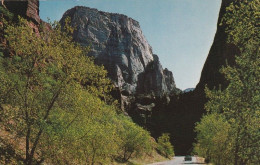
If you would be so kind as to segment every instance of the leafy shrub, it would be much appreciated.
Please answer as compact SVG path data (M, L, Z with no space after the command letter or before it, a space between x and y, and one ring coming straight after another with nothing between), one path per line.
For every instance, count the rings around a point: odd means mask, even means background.
M231 153L230 155L230 146L227 142L228 137L228 133L230 129L230 125L229 124L225 119L223 115L218 114L214 113L215 114L210 114L203 116L200 122L196 124L195 130L197 133L197 143L194 145L194 149L195 153L213 162L216 162L216 164L223 164L227 163L228 164L232 158L233 158Z
M4 18L9 20L13 19L14 15L14 14L8 11L7 9L0 5L0 12L4 17Z
M121 117L122 123L121 127L120 136L122 141L121 146L122 152L121 150L123 160L126 161L133 157L143 156L142 155L142 154L151 152L153 147L152 148L152 143L151 138L148 131L145 130L141 127L132 122L129 118L125 117Z
M161 135L158 139L157 151L158 150L160 154L168 158L174 156L174 149L170 142L170 137L168 133L163 133L162 136Z

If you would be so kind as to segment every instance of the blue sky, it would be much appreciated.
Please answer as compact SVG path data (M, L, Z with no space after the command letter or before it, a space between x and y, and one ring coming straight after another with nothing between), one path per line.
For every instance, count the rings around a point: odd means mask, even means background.
M184 89L196 86L199 80L202 69L215 35L217 23L218 14L222 0L42 0L40 3L40 15L42 19L46 21L48 17L52 21L60 19L65 11L75 6L86 6L109 12L124 14L138 21L146 38L153 49L154 54L158 55L164 68L168 68L173 74L177 87L181 89Z

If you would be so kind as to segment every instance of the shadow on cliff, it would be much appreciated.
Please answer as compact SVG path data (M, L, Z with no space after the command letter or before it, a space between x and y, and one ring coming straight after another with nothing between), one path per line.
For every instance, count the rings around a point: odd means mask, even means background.
M175 155L184 155L189 154L192 150L192 145L195 141L196 133L195 135L194 129L195 123L199 121L204 111L203 107L206 100L203 93L202 94L194 92L185 93L178 95L172 96L170 103L166 105L159 101L157 103L152 113L151 118L147 126L151 133L153 137L158 138L163 133L170 133L171 137L171 142L174 147Z
M232 44L228 43L228 35L225 31L227 27L223 22L222 27L220 24L226 12L226 8L231 2L238 3L234 0L222 0L222 2L219 14L219 18L217 24L217 30L215 36L214 41L210 50L202 71L200 80L194 91L173 96L170 97L170 102L167 106L159 100L157 100L156 105L151 114L150 120L147 124L147 128L151 131L152 136L156 138L163 133L171 133L171 141L174 146L176 156L177 155L184 155L189 154L193 151L192 145L195 141L196 135L194 131L195 126L205 112L204 105L207 101L204 91L205 85L210 89L219 89L220 86L222 90L225 89L228 84L223 75L219 71L222 67L228 64L232 66L234 63L235 56L240 54L239 48Z

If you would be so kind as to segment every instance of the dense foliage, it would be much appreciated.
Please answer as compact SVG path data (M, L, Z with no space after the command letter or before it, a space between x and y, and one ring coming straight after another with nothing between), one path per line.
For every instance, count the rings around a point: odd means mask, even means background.
M174 149L170 142L170 138L169 134L165 133L163 134L161 134L163 135L159 137L158 140L157 148L160 154L164 155L164 156L169 158L174 156Z
M14 14L10 12L4 7L0 5L0 9L1 17L4 17L10 19L8 20L13 19L14 15Z
M61 30L60 24L54 23L49 27L45 25L40 28L21 18L15 23L8 22L2 19L3 25L1 29L4 35L4 42L1 43L5 53L1 53L0 62L0 124L13 135L22 142L22 148L19 154L24 158L23 163L29 165L44 162L56 164L84 164L107 163L118 157L123 157L127 159L134 156L141 155L138 153L149 153L153 147L149 133L132 122L129 118L117 114L117 110L115 103L108 101L110 91L112 87L110 80L106 78L106 72L102 66L95 65L92 58L87 57L88 48L84 48L72 41L71 33L74 31L68 24Z
M224 90L211 91L206 88L206 94L209 100L205 107L208 111L208 115L204 116L201 121L196 127L198 143L194 146L197 153L208 158L213 162L220 165L227 164L241 165L254 164L258 164L260 156L260 129L259 125L260 121L260 55L259 51L260 35L259 21L260 15L260 0L246 0L244 1L236 1L236 3L232 3L227 9L227 13L222 21L227 27L226 31L229 36L229 41L237 46L240 50L240 55L236 57L236 63L233 67L229 65L222 68L221 71L229 82L228 87Z
M120 133L122 141L121 146L122 150L123 148L122 157L124 161L126 161L133 157L139 157L143 155L143 153L148 153L148 154L152 151L153 145L151 138L148 133L148 132L144 130L138 126L128 119L124 117L121 118L125 120L124 121L121 125L121 133Z

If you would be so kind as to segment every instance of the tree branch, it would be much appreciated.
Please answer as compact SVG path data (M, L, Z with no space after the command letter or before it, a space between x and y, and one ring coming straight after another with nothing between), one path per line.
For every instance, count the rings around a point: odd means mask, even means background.
M33 144L33 146L31 150L29 163L31 163L35 152L37 146L39 142L39 140L42 134L43 130L42 126L39 131ZM46 120L48 117L51 110L54 105L54 104L58 97L61 91L61 88L63 87L60 87L56 94L53 97L51 101L49 106L48 107L45 115L43 119Z

